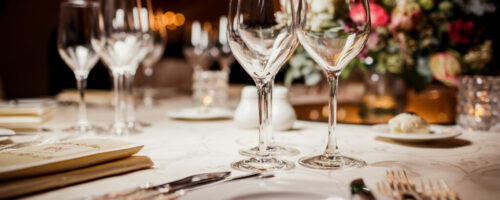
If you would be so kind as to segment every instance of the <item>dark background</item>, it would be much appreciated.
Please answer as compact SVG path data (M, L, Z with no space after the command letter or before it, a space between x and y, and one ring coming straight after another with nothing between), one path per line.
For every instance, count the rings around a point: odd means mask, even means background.
M6 99L54 95L66 88L74 88L76 84L72 72L65 64L57 53L56 42L56 31L58 20L60 0L0 0L0 75L3 85L3 92ZM153 7L160 8L164 11L170 11L184 13L186 21L199 20L203 21L207 20L215 21L222 15L227 15L229 0L153 0ZM99 62L90 73L88 83L88 88L109 89L110 85L110 80L107 69ZM497 34L492 26L498 26L498 11L483 18L485 24L491 24L486 31L487 37L493 39L494 45L494 59L490 65L497 69L494 73L498 74L500 67L499 59L496 55L500 48ZM182 58L182 27L172 31L168 30L168 44L164 57L175 57ZM231 83L252 83L250 78L236 62L232 67L231 78ZM497 1L497 10L500 8Z

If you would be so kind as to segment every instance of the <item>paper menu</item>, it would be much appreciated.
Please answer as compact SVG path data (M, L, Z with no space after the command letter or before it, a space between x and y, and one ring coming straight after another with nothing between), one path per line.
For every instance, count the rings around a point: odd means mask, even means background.
M78 139L78 140L35 146L26 147L8 151L0 152L0 180L5 180L45 174L65 171L89 166L100 163L130 156L138 152L143 146L124 141L109 139Z

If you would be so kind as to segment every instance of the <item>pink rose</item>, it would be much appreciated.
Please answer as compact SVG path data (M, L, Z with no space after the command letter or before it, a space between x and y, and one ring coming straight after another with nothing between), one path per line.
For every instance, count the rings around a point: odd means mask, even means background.
M457 19L459 20L452 21L448 23L447 27L447 31L451 41L454 42L462 44L468 44L470 41L470 39L473 35L474 23L471 21L466 21L461 19Z
M461 71L461 66L456 56L449 52L442 52L434 54L430 57L429 65L435 79L442 82L446 85L451 86L457 86L457 75L459 75Z
M371 26L375 28L376 27L385 26L388 22L389 19L388 14L384 9L383 7L373 2L369 3L371 18ZM353 21L359 23L361 23L365 22L366 16L365 8L364 7L361 2L356 4L355 4L350 11L350 16Z
M391 15L391 22L389 26L392 29L400 29L404 31L409 31L413 30L417 21L419 20L422 13L422 10L420 6L417 2L405 0L400 0L402 1L399 1L396 7L392 10Z

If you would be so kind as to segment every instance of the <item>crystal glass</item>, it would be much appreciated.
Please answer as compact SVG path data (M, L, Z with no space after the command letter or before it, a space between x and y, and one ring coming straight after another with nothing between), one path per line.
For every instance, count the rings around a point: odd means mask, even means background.
M153 48L151 52L146 55L142 62L143 70L145 77L145 81L143 102L146 107L153 107L154 103L153 98L154 96L152 86L152 80L153 68L156 63L160 60L163 55L167 41L167 34L163 18L163 14L160 10L154 14L150 34L151 32L153 43Z
M300 0L297 9L297 34L300 42L305 49L322 69L329 83L329 115L328 140L325 152L323 154L310 157L301 158L298 162L302 165L310 168L331 169L362 167L367 164L363 161L345 156L340 153L337 142L336 133L337 93L338 82L339 76L348 63L363 49L370 31L370 17L368 0L361 0L357 1L351 0L346 1L328 0Z
M84 93L85 93L86 83L89 72L94 66L98 60L99 56L92 47L91 40L91 36L98 33L99 29L99 4L95 2L83 1L70 1L61 3L57 43L58 51L60 55L65 62L73 71L77 81L77 85L79 93L79 103L78 120L76 125L65 130L75 132L86 133L97 129L90 124L87 118L85 98Z
M458 83L457 108L457 124L462 128L471 131L477 130L482 131L500 131L500 77L496 76L464 76L459 78Z
M233 64L234 60L234 56L233 56L230 48L229 45L227 37L227 26L228 20L226 16L221 16L217 25L218 28L214 30L214 42L215 40L213 47L211 51L211 54L219 64L221 68L221 70L227 71L229 74L231 64Z
M137 20L134 20L134 14L141 10L137 9L138 5L137 0L101 0L101 17L99 28L99 33L93 35L92 42L92 46L99 54L105 63L111 70L113 76L114 94L113 98L115 110L114 122L111 127L111 132L116 135L125 135L129 133L126 123L126 117L125 115L127 106L125 99L126 95L124 81L126 73L130 70L131 66L137 58L136 56L141 48L143 33L140 25L137 25Z
M234 162L230 165L235 169L249 171L270 171L294 168L294 163L276 158L269 151L269 138L268 138L270 89L272 83L272 79L286 61L290 58L298 44L294 26L295 16L293 10L294 5L292 0L262 0L258 1L252 0L231 0L228 18L228 27L227 34L230 47L236 59L250 76L252 77L257 87L259 111L259 143L256 155L248 159Z
M138 38L139 44L137 51L137 54L133 54L133 59L131 63L128 67L125 72L125 78L126 100L127 107L126 110L126 123L130 133L140 133L142 126L149 126L150 124L146 122L141 122L137 121L135 113L134 80L135 74L138 68L140 62L144 60L147 54L151 53L153 50L153 36L151 28L154 18L149 16L153 16L151 1L147 0L136 0L137 4L133 5L132 12L133 13L132 18L134 26L136 29L140 30L141 36Z
M187 60L189 64L193 67L195 72L208 69L213 63L213 59L210 54L210 51L213 44L211 39L212 29L210 23L206 22L202 25L199 21L194 21L187 25L185 31L183 49L183 53Z

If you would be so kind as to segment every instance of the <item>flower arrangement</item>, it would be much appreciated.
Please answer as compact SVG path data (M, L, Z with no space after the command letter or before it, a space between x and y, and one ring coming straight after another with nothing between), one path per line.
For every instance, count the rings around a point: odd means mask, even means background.
M458 75L488 73L487 64L492 60L492 41L484 37L485 24L482 24L481 18L484 14L494 12L496 6L488 0L373 0L369 2L370 8L372 29L364 50L346 68L342 74L343 79L348 76L353 68L357 66L363 71L372 70L384 74L393 74L402 78L417 91L423 89L434 80L449 86L456 86ZM295 79L304 78L306 85L315 85L322 79L321 71L315 67L315 63L303 49L299 48L289 62L289 67L285 76L285 83L289 84ZM311 13L315 15L321 15L325 18L331 17L328 12L328 0L315 0L311 7ZM362 6L359 2L351 8L350 17L354 20L363 19L367 16ZM321 18L316 17L317 21L310 22L318 27L322 26Z

